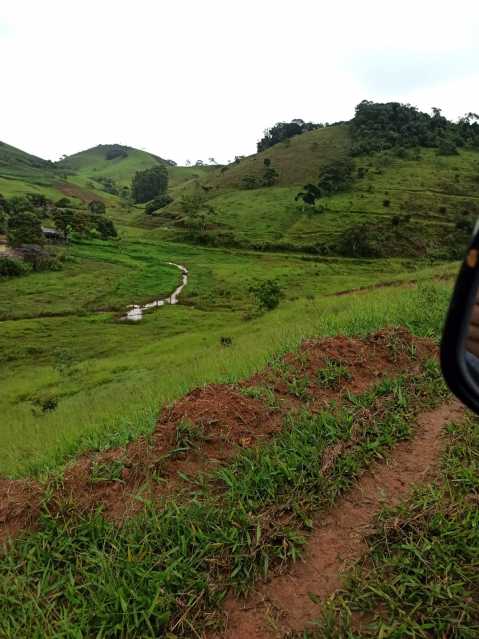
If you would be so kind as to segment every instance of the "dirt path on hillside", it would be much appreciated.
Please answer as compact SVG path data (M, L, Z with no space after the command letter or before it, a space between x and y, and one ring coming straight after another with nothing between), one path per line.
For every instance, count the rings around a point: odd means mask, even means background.
M223 633L210 635L211 639L255 639L284 636L288 632L305 630L319 616L320 604L341 586L342 573L367 550L363 536L370 530L376 516L385 504L396 505L405 498L415 484L422 482L432 472L441 450L441 431L446 424L463 416L463 407L457 400L419 416L417 431L413 439L396 445L385 463L376 464L365 473L354 488L340 500L332 510L318 518L315 530L309 539L303 562L299 562L286 574L274 578L260 587L245 601L230 596L225 603L226 628Z

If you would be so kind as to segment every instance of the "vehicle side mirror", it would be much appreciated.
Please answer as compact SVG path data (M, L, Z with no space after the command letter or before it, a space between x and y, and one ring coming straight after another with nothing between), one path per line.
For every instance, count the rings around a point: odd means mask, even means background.
M460 270L454 289L442 335L440 354L442 372L445 380L451 390L461 401L479 415L479 299L478 295L479 287L479 232L476 230Z

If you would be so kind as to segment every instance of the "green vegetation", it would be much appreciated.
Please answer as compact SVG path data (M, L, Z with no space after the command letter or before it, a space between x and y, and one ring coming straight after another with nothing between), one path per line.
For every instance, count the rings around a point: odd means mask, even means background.
M188 500L165 499L159 510L153 506L120 527L108 523L99 515L72 515L67 503L50 512L46 504L38 530L18 540L0 560L0 628L4 636L68 636L73 630L86 636L154 636L168 631L183 634L199 631L206 621L204 614L220 604L229 585L241 591L260 577L265 577L276 563L297 559L304 543L301 530L310 526L312 512L328 507L351 484L362 469L395 442L411 434L411 418L419 403L438 401L443 391L437 368L427 365L419 375L384 382L366 394L351 398L351 402L339 412L304 413L290 416L283 432L263 447L240 453L230 465L205 478ZM345 453L333 462L325 472L322 455L332 446L350 441L356 414L363 413L365 408L381 406L380 418L360 421L361 427ZM95 467L95 481L120 477L120 462L116 462L113 475ZM224 487L221 493L210 488L219 479Z
M383 152L357 158L351 175L351 132L347 123L307 131L226 167L204 166L178 167L130 147L99 146L61 161L54 169L64 171L63 181L80 189L76 196L59 193L54 199L58 212L42 207L46 225L52 222L72 239L66 250L55 251L62 259L62 272L35 272L16 280L4 276L0 285L1 345L5 378L0 404L7 423L1 433L0 470L14 475L54 466L80 449L127 439L151 430L158 406L197 384L239 375L260 367L270 353L284 344L295 344L301 335L327 334L335 330L365 330L352 309L352 298L360 318L370 316L367 326L415 321L419 292L397 288L372 291L365 297L334 297L335 293L388 283L414 282L451 275L456 267L445 262L460 255L470 229L469 221L479 210L477 151L461 148L458 156L438 156L434 148L421 148L418 159ZM122 187L128 185L137 171L167 166L172 201L164 207L164 194L145 206L150 215L121 197L96 190L94 176L109 178ZM130 304L144 304L168 295L178 283L178 271L166 262L185 264L191 275L178 305L149 313L135 326L120 320ZM336 167L349 167L340 191L321 195L321 212L304 210L293 199L303 183L335 182ZM261 180L270 168L279 173L275 185L241 191L238 183L248 174ZM277 290L266 305L250 291L264 291L273 280L282 292L279 306ZM432 283L431 287L442 299L439 318L446 304L448 283ZM38 416L37 400L56 397L56 407ZM107 213L89 214L89 202L104 203ZM27 180L21 193L40 194ZM71 363L60 372L57 361L65 355ZM205 244L216 249L187 245L186 241ZM273 310L263 315L256 310L259 305ZM220 339L227 335L229 348L225 349ZM95 238L113 238L117 239L100 243ZM37 169L50 170L49 162ZM42 195L52 200L47 188Z
M7 238L10 245L16 247L25 244L37 244L42 245L44 242L41 226L41 220L34 212L21 210L8 217L8 223Z
M83 448L109 446L152 430L160 406L196 386L212 381L235 380L262 367L273 351L295 345L305 336L362 333L387 324L404 324L424 334L439 329L448 300L449 284L438 282L419 289L388 287L371 291L366 295L326 297L337 290L373 285L385 277L401 282L428 280L452 272L448 266L404 274L405 263L391 261L368 264L334 261L310 262L279 256L258 256L176 246L174 258L188 267L191 275L180 304L145 315L144 321L134 325L117 320L131 303L144 303L167 295L178 283L178 269L165 264L172 259L171 246L157 246L143 243L115 246L93 242L74 245L62 272L35 274L14 282L7 279L1 286L0 316L3 320L0 336L4 375L0 405L5 420L0 435L0 462L3 473L18 475L51 468ZM273 275L281 284L285 298L275 311L255 317L256 304L248 288ZM57 409L38 416L32 413L32 404L45 397L57 397ZM231 348L223 348L219 339L226 334L233 339ZM422 315L425 302L432 315L426 320ZM304 280L310 285L298 291Z
M469 417L465 423L449 425L447 432L447 449L443 457L441 471L442 481L419 487L411 498L396 509L383 512L378 520L378 530L368 539L369 553L367 560L350 575L343 592L337 594L329 604L316 632L306 635L312 639L332 639L338 637L374 638L379 636L395 638L412 637L460 637L466 639L476 637L479 630L479 606L477 580L479 548L477 496L479 488L479 432L477 419Z
M315 129L320 128L325 125L320 124L308 123L300 119L297 119L290 122L281 122L277 123L272 127L264 131L264 136L257 144L257 151L259 152L264 151L273 146L281 142L284 142L297 135L299 135L307 131L311 131Z
M243 592L301 554L315 515L331 506L375 459L382 459L394 444L413 435L417 414L447 397L436 363L423 361L356 396L346 388L356 369L332 353L311 373L298 346L306 338L339 335L359 336L387 326L407 327L413 334L438 339L457 264L479 210L477 118L472 114L452 125L436 110L431 117L404 105L360 103L353 122L324 126L298 121L276 124L259 143L260 152L226 166L180 166L149 153L121 145L100 145L51 164L0 144L0 231L0 316L1 384L0 475L17 478L34 476L45 489L38 528L20 535L0 556L0 635L7 637L140 637L196 635L220 618L216 613L229 590ZM463 431L451 426L442 485L422 487L400 510L382 515L366 564L356 569L317 627L319 636L474 636L477 626L474 493L477 489L477 425L471 420ZM224 426L221 419L203 423L187 416L169 424L171 445L148 476L163 497L149 504L146 484L139 487L145 509L118 525L61 493L63 466L82 452L105 451L144 436L149 451L160 409L187 392L210 383L232 383L239 405L262 404L261 410L271 411L274 429L250 448L244 433L231 453L188 477L180 471L163 476L167 456L178 468L217 444L208 429ZM132 474L123 449L94 457L85 474L91 493L123 490ZM128 307L166 299L183 279L176 265L185 266L189 277L177 303L147 310L140 322L126 321ZM367 621L358 634L351 621L359 610ZM315 407L317 391L333 402ZM267 372L247 384L238 382L266 368ZM277 379L281 392L266 380L270 371ZM53 224L61 236L43 237Z
M139 203L144 203L149 201L156 197L166 193L168 186L168 174L166 168L162 164L151 168L136 172L132 180L131 191L134 202Z
M449 122L441 113L441 109L433 108L432 116L419 110L411 105L406 105L395 102L385 103L376 103L364 100L356 107L355 116L351 122L352 134L354 142L353 151L355 155L388 149L396 149L402 156L406 147L439 147L439 154L450 155L457 154L456 146L467 146L479 149L479 116L471 112L456 123Z

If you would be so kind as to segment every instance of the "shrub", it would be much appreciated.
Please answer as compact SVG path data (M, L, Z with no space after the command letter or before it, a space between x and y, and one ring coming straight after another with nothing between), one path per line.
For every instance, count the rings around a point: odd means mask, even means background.
M276 183L279 177L279 173L271 166L266 167L261 181L262 185L267 187L272 186Z
M10 277L24 275L30 270L27 264L20 260L10 257L0 257L0 277Z
M448 140L442 140L438 145L438 149L437 151L438 155L448 156L453 155L457 155L458 153L457 146L452 141Z
M346 190L350 187L353 179L354 162L349 158L342 159L333 161L321 170L319 180L317 185L321 192L322 197L338 192Z
M256 177L247 175L247 176L242 177L240 181L240 188L250 190L258 187L259 185Z
M265 130L263 138L257 143L257 151L259 152L263 151L280 142L287 144L289 144L291 137L301 134L306 131L310 131L314 129L322 127L323 125L310 122L305 122L299 118L290 122L279 122L270 128Z
M173 202L173 198L167 194L163 194L158 196L149 202L145 206L145 213L151 215L156 211L165 207Z
M38 208L46 208L49 202L47 198L43 194L30 192L25 195L33 207Z
M106 208L104 202L99 200L93 200L88 203L88 207L91 213L93 214L97 214L101 215L105 214L106 210Z
M384 199L383 202L383 207L388 208L390 205L390 200L388 199Z
M128 153L126 147L118 146L113 146L106 151L105 158L107 160L112 160L118 158L123 158L128 157Z
M55 202L55 207L60 208L68 208L72 206L72 201L68 198L64 197L62 198L61 198Z
M97 230L100 234L102 240L108 240L106 239L117 237L117 233L116 229L112 220L103 216L98 218L96 225Z
M253 293L257 300L259 307L264 310L272 310L278 306L282 295L281 289L278 283L273 280L267 280L255 287L250 287L250 292Z
M62 266L60 262L56 257L40 246L36 244L27 244L16 250L20 253L26 263L31 266L32 269L37 272L51 270L56 271L61 270Z
M457 220L455 225L457 229L463 231L468 234L472 235L474 228L474 221L469 218L465 217L463 217L458 220Z

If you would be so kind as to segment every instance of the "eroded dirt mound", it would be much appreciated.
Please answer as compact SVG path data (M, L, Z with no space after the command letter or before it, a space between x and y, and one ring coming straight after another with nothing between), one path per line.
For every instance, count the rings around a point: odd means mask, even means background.
M226 385L210 385L206 387L194 390L172 406L163 411L157 426L156 435L161 437L164 427L168 430L172 422L175 426L182 424L186 426L190 423L200 427L207 439L216 438L229 445L234 444L247 445L248 439L255 438L270 434L278 429L278 420L269 419L273 410L267 406L259 399L242 394L240 388ZM221 447L217 450L221 455Z
M39 511L40 496L42 491L38 483L28 480L13 480L0 479L0 542L16 534L25 527L29 527L37 518Z
M363 339L340 336L318 340L305 340L297 351L276 359L262 372L236 385L215 384L196 389L163 410L152 436L141 438L125 447L84 455L67 468L63 481L54 489L53 508L66 502L81 510L90 510L102 507L107 517L120 521L142 507L142 502L135 497L140 494L149 498L157 498L185 486L184 475L194 476L228 460L242 447L250 447L267 439L281 429L283 417L289 411L306 407L315 412L332 400L338 403L347 392L360 393L386 376L396 376L405 371L412 374L424 359L434 354L436 348L431 341L414 337L405 329L383 330ZM41 498L41 490L35 482L1 480L0 485L0 531L7 535L15 533L35 520Z

